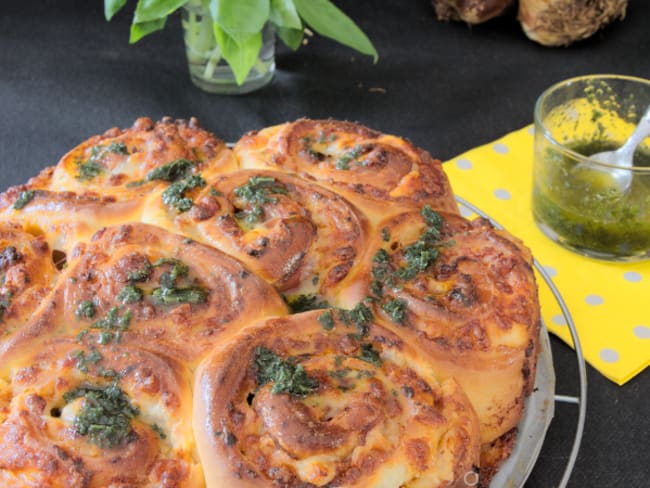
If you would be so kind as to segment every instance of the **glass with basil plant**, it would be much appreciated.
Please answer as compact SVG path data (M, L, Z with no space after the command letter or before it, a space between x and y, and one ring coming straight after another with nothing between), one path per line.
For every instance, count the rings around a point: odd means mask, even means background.
M131 25L130 42L135 43L143 37L164 27L169 15L181 8L183 30L190 75L193 83L208 92L223 94L242 94L261 88L272 79L275 70L274 51L275 35L293 51L302 46L304 33L307 28L369 56L376 62L379 56L372 43L360 28L344 13L329 0L138 0ZM108 21L126 4L127 0L104 0L105 16Z

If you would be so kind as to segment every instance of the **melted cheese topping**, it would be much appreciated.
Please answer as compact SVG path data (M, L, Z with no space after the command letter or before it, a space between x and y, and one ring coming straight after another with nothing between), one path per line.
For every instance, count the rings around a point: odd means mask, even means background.
M334 485L374 487L381 486L446 486L452 484L478 460L478 425L473 409L454 381L437 381L420 352L407 346L380 325L371 325L367 338L377 350L364 356L364 340L349 336L349 327L336 319L332 329L325 331L318 320L321 310L285 319L271 319L248 328L228 346L213 353L201 366L197 374L194 414L195 425L199 449L207 471L208 487L228 486L237 487L261 486L275 482L293 487L305 482L317 486ZM273 392L269 384L258 384L259 367L255 360L259 346L270 347L280 358L295 357L308 375L319 380L317 389L303 396Z
M244 136L236 145L234 151L240 165L245 168L275 168L313 178L343 195L361 208L372 220L384 218L389 213L408 206L430 205L434 208L457 213L458 209L447 178L442 169L440 161L432 159L428 153L416 148L402 138L382 134L357 124L327 120L317 121L303 119L294 122L272 127Z
M191 210L181 214L165 205L160 191L151 195L143 220L211 245L240 259L253 271L283 293L294 295L320 292L339 283L354 265L355 259L364 249L367 224L359 212L341 197L316 184L276 171L240 171L219 177L194 196L195 204ZM249 196L238 196L243 190L249 190Z
M383 317L397 334L411 336L428 350L437 368L458 380L473 402L480 418L484 442L491 442L517 425L523 406L522 396L530 389L540 322L536 285L529 251L513 238L482 220L471 222L455 215L442 213L440 233L433 244L423 244L422 238L430 228L421 212L408 212L385 220L378 225L385 235L375 235L361 266L335 289L329 300L346 308L381 289L381 295L375 298L375 312ZM410 266L416 266L424 258L432 260L425 268L409 274L403 272Z
M509 236L480 221L469 223L460 217L441 163L403 139L346 122L300 120L245 135L231 152L219 139L198 127L196 120L156 122L142 118L126 131L115 128L85 141L35 178L0 195L0 487L122 487L266 486L272 481L283 486L427 487L463 485L462 475L477 468L480 440L492 447L517 422L534 377L539 312L528 250ZM301 364L319 387L304 396L272 393L270 384L259 385L251 359L255 345L262 345ZM277 320L289 312L278 291L305 307L331 305L351 309L363 301L373 312L364 325L342 324L336 311L330 329L317 321L318 311ZM419 211L425 204L444 213L444 244L430 263L431 248L408 255L407 249L420 239L424 225ZM386 251L390 268L408 267L409 258L427 265L399 286L372 275L378 249ZM492 450L491 459L508 452L506 447Z

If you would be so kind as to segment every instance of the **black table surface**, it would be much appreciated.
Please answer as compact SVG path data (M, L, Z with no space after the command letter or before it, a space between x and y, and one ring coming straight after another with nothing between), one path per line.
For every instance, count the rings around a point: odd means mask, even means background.
M202 92L189 81L178 15L171 17L165 29L133 45L127 44L132 3L110 23L104 22L100 0L3 1L0 10L0 190L27 180L87 137L114 126L128 127L138 116L188 118L195 115L204 127L230 142L250 130L302 117L356 120L379 130L404 136L444 160L531 123L535 98L548 86L565 78L592 73L616 73L650 78L650 0L630 0L625 21L617 22L585 41L566 48L545 48L526 39L513 11L481 26L437 22L429 0L339 0L335 2L360 24L381 54L376 66L370 59L323 38L315 37L295 53L278 46L276 76L268 87L243 97L214 96ZM582 445L569 487L648 487L650 456L650 371L645 371L620 388L588 366L588 402L586 426ZM569 455L577 418L577 405L557 403L555 417L527 487L552 487L558 484ZM553 337L552 342L559 394L578 394L576 359L572 350Z

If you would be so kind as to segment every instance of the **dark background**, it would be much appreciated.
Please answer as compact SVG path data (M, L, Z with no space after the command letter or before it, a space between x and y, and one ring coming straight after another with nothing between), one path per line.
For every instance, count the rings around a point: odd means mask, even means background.
M188 76L178 15L170 17L166 29L131 46L127 43L133 2L109 24L104 21L101 1L76 0L38 1L2 1L0 12L0 190L25 181L87 137L113 126L129 127L137 116L186 118L196 115L204 127L230 142L239 138L244 132L304 116L355 120L380 130L405 136L443 160L531 123L534 100L548 85L566 78L589 73L617 73L650 78L650 0L630 0L626 19L610 26L589 39L567 48L546 48L527 40L512 9L503 17L479 26L438 22L428 0L339 0L335 2L356 20L374 42L381 56L378 63L319 36L294 53L278 46L276 77L266 89L243 97L224 97L205 94L191 84ZM650 462L650 373L646 371L620 388L589 367L589 392L586 431L570 487L647 487ZM556 487L568 457L577 418L577 405L557 404L555 418L535 469L526 487ZM557 339L552 338L560 394L577 395L576 361L572 351Z

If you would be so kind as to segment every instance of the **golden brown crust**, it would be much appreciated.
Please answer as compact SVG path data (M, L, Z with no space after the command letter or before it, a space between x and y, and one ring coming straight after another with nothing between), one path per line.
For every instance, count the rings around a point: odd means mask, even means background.
M343 198L315 183L276 171L262 170L241 170L214 178L194 195L194 204L188 212L180 213L164 204L160 192L152 194L143 217L144 221L161 226L204 242L236 257L278 290L289 295L320 293L338 283L345 277L365 248L368 225L359 212Z
M498 472L501 466L507 459L510 455L514 447L519 430L515 427L490 443L481 446L480 481L479 488L489 488L491 481Z
M12 393L6 418L0 420L0 484L17 488L66 486L96 488L117 486L203 487L202 473L192 437L190 373L186 367L170 359L124 345L86 346L73 339L59 339L48 343L23 361L14 363L13 372L8 379ZM112 387L113 396L101 400L107 404L119 389L136 409L121 438L99 427L119 413L116 409L106 409L101 416L92 417L96 430L83 430L86 406L91 404L87 391L99 392Z
M460 217L441 164L403 139L347 122L301 120L243 136L234 153L195 122L139 119L130 130L112 129L81 144L35 178L0 194L0 485L16 487L204 487L204 468L209 486L357 486L464 487L473 483L480 468L484 485L509 453L525 399L534 382L539 312L530 254L518 240L480 220L469 222ZM319 385L304 393L274 393L274 380L259 382L253 356L262 344L295 371L299 362ZM120 400L130 416L118 442L110 446L82 429L81 412L104 394ZM279 291L286 295L293 309L330 306L342 308L290 316ZM439 210L443 222L437 227L432 208Z
M84 343L91 344L96 342L135 344L179 358L190 364L211 346L219 335L228 334L244 324L264 316L287 313L284 302L272 289L235 260L216 250L155 227L142 224L130 224L100 231L89 244L80 244L68 258L68 267L40 312L13 337L0 346L0 364L5 358L13 357L28 344L32 344L52 335L69 337L81 334Z
M285 318L268 319L245 329L228 343L218 348L201 364L196 377L194 408L195 432L209 487L305 486L405 486L464 486L462 477L478 463L479 441L478 424L471 405L453 380L441 380L428 364L424 354L378 324L369 324L366 332L359 337L330 310L308 312ZM274 391L278 382L262 383L265 353L282 359L295 358L292 365L302 370L318 384L303 395Z
M524 398L532 387L540 323L538 299L530 252L506 232L494 229L487 221L479 219L471 222L452 214L437 214L441 219L437 230L433 230L422 212L410 212L388 219L379 226L381 230L371 243L363 264L341 284L338 293L331 297L332 303L349 308L368 295L374 297L375 310L385 318L399 334L419 341L431 355L432 360L442 371L458 380L472 401L481 421L483 441L490 442L515 426L521 416Z
M31 315L34 309L38 307L57 279L58 272L54 265L52 258L52 251L43 236L35 236L24 231L21 225L8 222L0 222L0 341L22 325Z
M439 160L433 160L428 153L415 147L404 139L372 130L359 124L329 120L301 119L295 122L272 127L245 135L236 145L234 151L240 165L244 168L270 168L295 173L305 178L313 179L341 194L358 206L370 217L384 217L399 205L414 206L429 205L434 208L454 212L459 212L450 186Z
M55 167L47 168L27 184L10 188L0 196L0 210L7 219L19 221L45 235L54 248L69 251L77 242L88 240L95 232L103 227L141 220L142 206L147 196L158 188L165 189L172 183L187 176L217 174L235 169L235 159L222 141L198 126L198 122L193 118L188 121L165 118L155 123L147 118L139 118L130 129L113 128L100 135L91 137L64 155ZM16 203L25 192L32 194L23 208L16 208ZM176 172L159 172L170 165L177 165Z
M114 196L119 200L138 198L145 194L158 184L157 180L147 181L146 177L153 170L178 160L186 160L194 163L194 171L222 171L234 168L234 162L223 141L199 127L196 119L176 120L167 117L155 123L150 118L138 118L130 129L111 128L100 136L91 137L64 155L55 168L45 186L45 180L34 182L34 187L58 191L70 191L80 194L91 192L107 196Z

